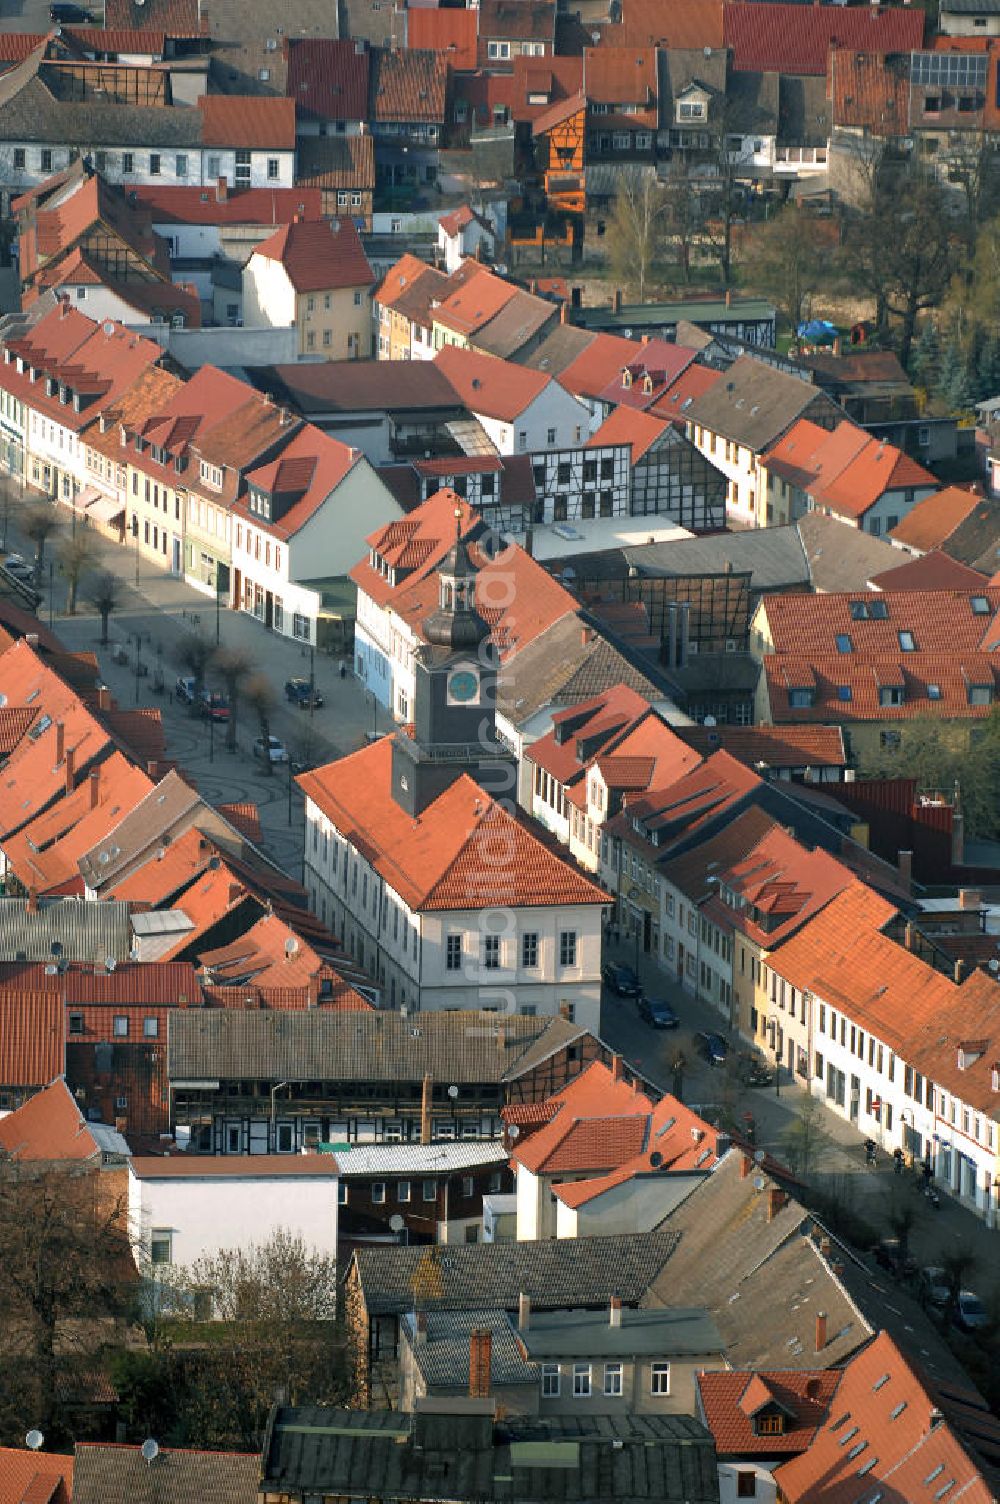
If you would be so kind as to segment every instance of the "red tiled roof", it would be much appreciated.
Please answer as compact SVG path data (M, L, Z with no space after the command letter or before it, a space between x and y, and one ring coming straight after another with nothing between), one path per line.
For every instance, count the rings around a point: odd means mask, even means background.
M65 1072L64 1010L61 997L45 990L28 991L5 989L0 994L0 1083L8 1087L41 1087Z
M202 116L202 145L206 147L294 150L296 133L294 100L286 98L214 94L200 97L197 103Z
M968 1106L985 1113L995 1120L997 1115L997 1097L993 1083L993 1068L1000 1063L1000 988L995 977L986 971L976 970L961 986L954 989L950 999L909 1037L906 1061ZM951 941L957 956L963 956L961 941L996 941L996 936L973 936L935 937L947 950ZM959 1052L963 1048L976 1058L960 1061ZM971 1033L977 1037L969 1050Z
M478 10L465 8L411 7L406 12L407 40L410 47L444 53L451 69L475 70L477 63Z
M946 1496L962 1497L963 1504L990 1504L996 1495L946 1419L941 1418L936 1396L929 1393L915 1370L886 1332L881 1333L843 1368L833 1403L809 1448L781 1466L773 1474L782 1498L793 1504L807 1504L821 1496L824 1504L854 1504L859 1498L869 1502L883 1491L888 1499L912 1501L935 1498L937 1489L949 1486ZM859 1480L859 1471L869 1463L873 1464Z
M637 409L650 409L695 359L697 353L694 349L657 339L646 341L626 364L618 369L599 395L600 400Z
M577 601L545 568L515 543L490 558L485 557L473 543L470 549L471 562L478 570L476 590L478 611L490 626L490 639L503 660L509 659L563 617L577 612ZM424 573L393 596L392 609L419 637L423 637L423 622L437 604L438 588L436 574Z
M169 37L177 39L196 39L208 33L208 18L203 18L198 0L106 0L104 18L106 26L112 30L133 30L140 26L153 26L158 30L162 29Z
M109 897L119 900L128 900L140 906L158 907L183 888L208 867L209 861L219 853L213 842L195 827L191 827L152 860L144 863L109 891Z
M555 105L580 98L582 88L583 57L553 56L542 58L520 55L514 59L511 81L511 114L516 123L534 122Z
M800 490L807 491L818 473L817 456L831 437L830 431L807 419L799 418L761 458L761 466ZM859 445L863 443L863 439L855 436L861 432L850 425L837 425Z
M692 362L654 401L650 409L651 414L664 418L683 429L686 425L685 412L691 403L710 389L724 374L720 371Z
M892 540L917 553L926 553L942 546L952 534L975 510L983 498L977 490L956 486L949 486L916 503L891 533Z
M501 1117L504 1123L511 1126L526 1127L536 1127L552 1120L561 1108L558 1099L549 1099L541 1102L508 1104L501 1109Z
M147 185L137 185L128 192L139 205L149 210L154 224L219 224L275 225L290 222L296 215L308 219L316 219L322 214L322 192L318 189L302 187L288 188L254 188L234 190L230 185L225 197L220 199L215 186L199 187Z
M781 826L773 826L747 853L727 868L722 886L733 891L741 901L739 926L768 949L772 950L854 881L850 869L821 848L810 850L804 847ZM725 911L727 919L732 919L733 911L717 891L713 903Z
M260 844L262 837L262 830L259 807L254 801L239 801L231 803L224 803L217 806L219 813L231 823L242 835L255 844Z
M192 927L161 955L161 960L166 961L188 955L196 956L202 940L223 917L252 897L249 887L239 881L225 861L221 861L218 867L208 869L197 877L171 907L185 915L191 922Z
M772 768L843 767L848 762L842 729L838 726L769 726L747 727L721 726L714 728L695 725L673 727L679 737L705 756L720 746L739 760L754 768L762 761Z
M397 578L394 584L367 559L363 560L349 572L354 584L377 603L384 606L434 568L452 546L456 535L456 510L460 515L459 531L464 539L479 527L480 515L450 488L442 487L406 517L393 521L369 536L366 541L372 551Z
M938 550L933 550L915 559L910 557L893 568L872 577L870 584L881 591L908 590L957 590L974 591L986 583L985 575Z
M371 52L370 99L371 118L376 121L404 124L425 123L442 124L444 120L448 65L447 59L436 51L411 49L398 51L379 49Z
M827 481L822 472L808 489L818 507L827 508L843 516L859 519L886 491L937 486L936 478L923 466L895 446L870 438L837 473ZM823 464L825 449L821 449L816 456L821 468ZM839 437L839 427L831 438L831 446Z
M597 447L605 445L630 444L632 464L636 464L671 426L667 421L626 406L620 406L615 409L587 442L587 447Z
M0 708L0 758L7 758L22 740L38 714L36 710L29 706L7 706ZM12 638L9 647L16 640Z
M370 287L376 281L356 227L350 217L334 220L294 221L281 227L255 248L254 254L281 263L295 291L302 293L344 288Z
M826 75L829 49L834 45L848 50L880 54L908 52L922 46L925 18L923 12L887 6L850 8L773 3L769 0L757 0L753 3L727 3L724 7L724 44L732 50L732 66L738 71L774 71L790 74Z
M55 1161L88 1160L101 1152L64 1079L59 1077L29 1099L19 1108L0 1120L0 1149L16 1161Z
M275 460L247 474L247 483L277 497L294 498L276 521L268 522L251 512L245 496L232 509L260 529L282 539L292 538L329 499L362 458L361 453L310 424L305 424L295 435Z
M668 8L659 0L622 0L621 24L605 29L630 47L645 46L657 43L668 48L686 50L716 49L723 47L723 0L672 0Z
M24 1504L27 1493L40 1487L45 1491L44 1504L69 1504L72 1492L74 1459L68 1456L16 1448L0 1447L0 1504Z
M643 109L656 109L658 87L656 47L644 45L636 46L609 45L586 49L584 53L584 90L589 104L634 104Z
M584 776L590 759L651 711L645 698L624 684L616 684L590 699L560 711L552 717L552 730L532 744L528 754L532 763L546 771L561 784L568 786ZM583 747L590 747L589 757L581 757Z
M587 347L559 373L560 384L575 395L587 398L596 398L630 360L639 356L641 343L610 334L600 333L595 335Z
M615 1077L605 1065L595 1061L544 1105L558 1109L545 1125L535 1130L524 1143L516 1142L510 1154L513 1162L536 1174L586 1170L599 1171L618 1167L625 1159L633 1157L645 1144L653 1102L632 1083Z
M908 134L910 91L908 55L886 56L880 51L853 51L832 47L829 52L827 93L830 104L831 125L866 129L881 137Z
M354 122L367 120L368 106L369 64L367 48L351 39L311 38L289 38L288 46L287 93L299 110L324 120Z
M711 1172L718 1160L718 1138L714 1129L674 1097L666 1095L653 1107L646 1120L647 1129L644 1141L635 1154L626 1158L604 1175L557 1185L553 1189L553 1194L568 1207L577 1209L617 1186L633 1178L665 1173Z
M669 784L627 799L624 810L606 823L607 834L619 836L628 845L642 843L661 857L675 839L688 836L710 820L717 820L728 811L733 811L761 783L756 774L739 763L723 750L719 750ZM658 845L654 847L650 838L641 831L657 834Z
M391 797L392 739L387 738L323 768L298 776L303 790L413 910L445 910L501 903L522 907L606 903L607 894L564 859L548 850L527 828L496 803L467 775L462 775L414 820Z
M955 591L833 592L811 595L791 593L768 596L764 605L773 654L779 658L828 657L837 651L836 636L844 633L850 636L853 652L839 655L847 659L862 656L865 660L899 653L899 631L911 631L919 653L980 652L991 650L995 614L1000 610L1000 589L984 584L980 589ZM855 619L851 608L859 603L865 607L885 608L886 616ZM990 608L981 615L972 610L971 601L981 596Z
M214 950L199 952L198 963L214 984L237 985L250 981L263 988L275 985L294 988L304 987L324 969L324 964L317 952L293 933L289 926L272 913L262 917L239 937Z
M434 320L461 334L469 335L480 329L498 314L517 294L519 288L495 275L487 268L473 262L460 285L440 301L433 314ZM447 345L441 354L451 353L455 348Z
M696 1380L705 1421L713 1436L719 1457L784 1456L801 1452L812 1442L818 1428L823 1422L841 1379L837 1370L769 1371L751 1375L744 1371L700 1373ZM769 1402L778 1404L786 1414L782 1433L757 1434L750 1419L759 1406Z
M459 399L470 411L510 423L542 394L552 379L545 372L533 370L480 352L446 345L435 357L435 363L453 387Z

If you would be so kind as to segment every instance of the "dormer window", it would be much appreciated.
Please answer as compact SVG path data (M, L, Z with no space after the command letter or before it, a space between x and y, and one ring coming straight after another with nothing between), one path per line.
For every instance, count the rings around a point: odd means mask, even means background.
M57 396L58 384L55 378L51 377L46 377L45 384L46 395L51 398Z
M223 468L201 459L200 466L200 475L202 480L213 489L222 490L224 472Z
M677 111L677 122L704 121L706 117L706 104L704 99L694 98L678 100Z
M643 392L648 395L652 393L654 388L652 377L648 374L646 374L643 380Z
M756 1435L783 1435L785 1428L785 1416L780 1412L757 1414L754 1418L754 1430Z
M793 709L804 709L813 707L815 696L815 689L811 686L793 688L789 689L789 707Z
M71 394L69 388L63 383L59 383L59 400L61 404L66 405L70 400Z
M879 706L889 707L900 706L904 704L904 689L902 685L882 685L879 689Z
M970 706L987 706L992 703L993 695L992 686L983 684L969 684L967 688L967 701Z
M622 384L623 388L628 389L632 387L632 373L628 368L624 368L622 374Z

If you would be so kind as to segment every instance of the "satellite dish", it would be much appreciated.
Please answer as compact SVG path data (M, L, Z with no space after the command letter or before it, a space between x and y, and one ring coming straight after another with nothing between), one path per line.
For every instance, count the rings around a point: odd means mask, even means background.
M51 954L57 957L61 955L63 951L63 946L61 942L57 940L54 940L51 945Z
M455 1100L459 1094L459 1089L457 1085L453 1084L447 1088L447 1094L450 1099Z
M714 728L717 724L717 719L713 716L709 715L704 718L703 723L704 727Z
M755 1176L753 1182L754 1187L757 1191L761 1191L765 1188L766 1182L763 1176Z
M405 1220L401 1214L397 1213L392 1215L389 1221L390 1229L395 1233L401 1232L405 1226Z
M38 1428L32 1428L27 1434L25 1438L25 1443L28 1449L35 1451L40 1449L44 1441L43 1433Z
M117 962L114 956L109 955L105 959L105 967L108 974L115 971Z
M508 1129L508 1136L513 1141L517 1139L520 1135L520 1127L516 1124L511 1124Z
M284 954L289 958L293 956L298 950L298 944L294 937L290 936L286 939L284 946Z
M763 1163L765 1159L765 1151L762 1149L758 1149L754 1155L754 1160L758 1165Z
M141 1455L149 1466L158 1456L160 1451L159 1445L156 1440L152 1438L147 1438L142 1444L140 1451Z

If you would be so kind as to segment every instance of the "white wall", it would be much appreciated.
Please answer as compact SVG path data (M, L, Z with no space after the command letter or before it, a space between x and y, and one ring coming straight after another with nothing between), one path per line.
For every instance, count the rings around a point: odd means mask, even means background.
M499 452L505 455L534 453L552 449L572 449L585 442L590 430L590 414L586 407L553 379L513 422L508 423L482 414L475 414ZM549 431L554 429L554 438L549 440Z
M223 1250L266 1242L279 1228L300 1236L310 1249L335 1258L337 1246L339 1176L335 1169L329 1176L262 1177L251 1173L234 1174L231 1179L214 1173L199 1179L188 1172L175 1178L140 1180L130 1173L130 1212L135 1231L147 1250L152 1229L170 1229L173 1235L173 1265L184 1266L204 1256L212 1256Z
M296 323L296 294L282 263L254 252L243 271L243 316L245 325L249 327L259 326L286 327Z
M620 1234L645 1233L657 1227L705 1179L702 1174L688 1174L666 1172L633 1178L604 1192L576 1208L571 1208L556 1198L556 1238L565 1238Z

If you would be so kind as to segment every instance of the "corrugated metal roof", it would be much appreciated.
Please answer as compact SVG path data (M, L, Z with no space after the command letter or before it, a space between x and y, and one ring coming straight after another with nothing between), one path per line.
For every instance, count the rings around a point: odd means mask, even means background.
M356 1144L347 1148L337 1147L337 1159L342 1177L420 1173L448 1174L485 1165L507 1163L508 1156L501 1140L439 1141L428 1144Z
M63 961L103 961L109 957L121 962L128 958L131 945L131 930L128 904L118 902L90 903L75 899L40 900L35 913L28 913L28 899L3 896L0 900L0 960L53 961L53 943L62 947L58 953Z

